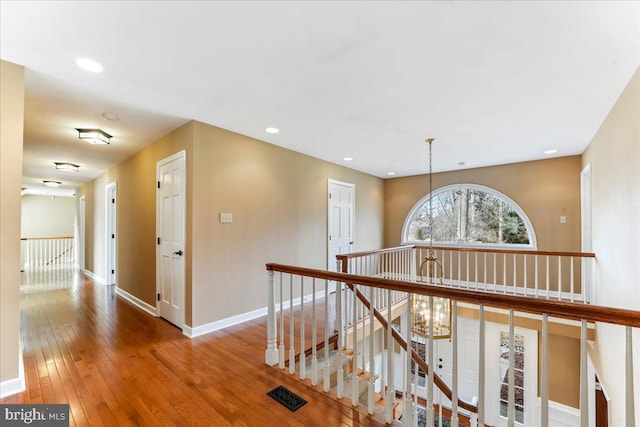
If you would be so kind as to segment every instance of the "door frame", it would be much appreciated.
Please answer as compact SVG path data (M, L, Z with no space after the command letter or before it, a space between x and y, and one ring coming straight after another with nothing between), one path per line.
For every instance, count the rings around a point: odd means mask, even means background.
M590 162L584 168L580 174L581 216L581 252L592 252L593 248L592 233L592 170ZM583 293L585 294L589 302L595 303L596 293L594 283L595 273L594 275L595 264L592 259L582 258L582 271L587 273L581 275ZM590 264L593 268L587 268Z
M182 150L174 154L158 161L156 164L156 183L159 183L161 166L175 160L182 159L182 174L181 178L183 199L182 207L183 215L183 227L182 234L184 241L184 246L186 250L187 211L186 208L187 203L186 180L187 159L186 150ZM161 235L160 212L160 206L161 202L159 189L156 185L156 259L156 295L160 294L160 263L160 256L161 258L160 246L157 242ZM185 250L182 272L183 279L182 300L180 318L180 324L176 325L184 331L186 324L186 257L191 255ZM156 297L156 317L160 317L160 301Z
M117 285L116 275L117 267L117 184L115 181L105 185L105 285Z
M332 271L336 266L335 260L331 260L331 241L332 217L331 213L332 209L332 199L330 198L331 186L333 184L341 185L352 188L353 192L353 202L351 212L352 236L353 241L355 242L355 213L356 205L355 201L356 191L355 193L356 188L355 184L329 178L327 185L327 257L327 270Z
M86 196L84 195L79 198L78 209L78 249L76 252L76 262L79 269L85 271L85 265L86 229Z

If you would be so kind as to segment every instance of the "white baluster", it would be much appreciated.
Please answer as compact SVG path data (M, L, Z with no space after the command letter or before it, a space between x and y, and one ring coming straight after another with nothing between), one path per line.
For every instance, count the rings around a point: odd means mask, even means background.
M476 252L474 253L475 257L475 289L478 290L478 253Z
M434 424L433 390L434 378L434 353L433 342L434 326L433 328L434 320L433 296L429 296L428 305L429 309L428 348L428 373L426 413L427 426L433 426ZM468 264L468 254L467 256L467 266ZM468 282L468 276L467 278L467 284Z
M588 427L589 424L588 417L589 408L588 410L588 378L587 355L587 321L583 319L581 322L581 331L580 354L580 427Z
M487 254L485 251L483 254L483 262L484 280L484 284L483 288L486 293L488 284L487 277Z
M549 257L547 254L546 259L546 298L549 299L550 285L550 279L549 281L550 274L549 261Z
M503 294L506 294L507 284L507 262L506 253L504 253L503 256Z
M517 258L516 254L513 254L513 294L516 295L517 291Z
M527 276L527 254L523 255L523 260L524 264L523 271L524 291L524 296L527 296L527 281L528 283Z
M355 283L353 286L353 312L352 335L353 342L352 359L352 397L351 395L352 405L355 407L359 405L358 392L358 377L357 373L358 368L357 357L357 331L358 327L357 310L357 286Z
M317 385L318 381L317 349L317 328L316 305L316 280L315 276L312 280L312 350L311 373L311 382L313 386Z
M625 365L625 423L626 427L632 427L636 426L635 418L634 399L634 388L633 381L634 377L633 372L633 347L632 328L628 326L625 329L625 346L626 350Z
M575 285L574 282L574 256L570 257L570 296L571 302L574 302Z
M275 365L278 361L277 339L276 332L275 300L274 277L274 273L271 269L268 273L268 304L267 327L267 348L265 351L265 363L270 366Z
M330 388L330 371L329 348L329 307L328 303L329 297L329 281L325 279L324 311L325 326L324 343L325 366L323 371L324 375L324 391L328 392Z
M300 346L299 369L300 379L304 380L306 377L306 370L305 339L305 329L304 306L304 276L300 276L300 341Z
M484 426L485 418L485 409L484 405L485 397L485 350L486 352L485 334L484 305L480 303L479 308L479 362L478 367L479 371L478 378L478 390L477 413L477 425Z
M403 410L403 424L410 426L413 426L413 401L411 397L412 388L411 369L412 359L411 355L412 351L411 312L412 296L408 292L407 296L406 319L406 336L407 346L405 354L406 355L405 378L406 378L404 395Z
M509 310L509 357L508 380L508 411L507 424L509 427L513 427L515 422L515 377L514 373L515 363L515 343L514 320L514 311L511 307Z
M541 370L541 416L540 423L541 427L548 427L549 423L548 414L549 416L548 399L548 315L544 312L542 319L542 339L541 337L542 344L541 357L542 355Z
M368 396L368 413L373 415L374 411L374 397L375 392L374 388L375 384L375 371L374 348L374 325L373 304L374 303L370 302L369 319L369 373ZM373 287L369 287L370 301L373 299Z
M558 300L562 300L562 259L559 255L558 258Z
M280 285L280 309L279 313L280 321L280 345L278 355L279 353L279 368L284 370L285 366L285 355L284 332L284 313L283 300L284 302L283 293L283 277L281 271L279 275L280 281L279 279Z
M457 310L457 301L453 299L452 304L451 331L452 347L452 398L451 402L452 406L451 425L453 427L458 427L458 352ZM440 423L442 420L442 415L440 412ZM440 409L442 409L442 405L440 401Z
M294 315L294 303L293 280L293 276L291 273L290 278L290 305L289 309L290 313L289 322L290 327L289 362L289 373L294 375L295 371L295 337L294 328L295 324Z
M388 304L387 309L387 320L388 324L387 333L387 386L385 404L386 402L385 411L386 421L389 425L393 419L393 404L395 400L394 361L394 342L392 334L392 309L391 304ZM387 290L389 301L391 298L391 291Z
M537 299L538 296L539 282L538 259L538 255L534 255L534 284L535 288L534 295Z
M337 316L336 323L336 328L338 332L338 341L337 339L338 346L337 353L338 360L337 381L337 396L340 400L344 394L344 379L343 356L343 345L342 341L343 329L342 306L343 282L337 282L336 297L336 308Z

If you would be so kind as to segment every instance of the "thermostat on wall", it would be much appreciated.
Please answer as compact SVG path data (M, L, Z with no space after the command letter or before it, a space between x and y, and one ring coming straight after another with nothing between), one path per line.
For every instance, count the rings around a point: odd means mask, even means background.
M231 223L233 222L233 218L232 213L225 213L221 212L219 215L219 219L220 223Z

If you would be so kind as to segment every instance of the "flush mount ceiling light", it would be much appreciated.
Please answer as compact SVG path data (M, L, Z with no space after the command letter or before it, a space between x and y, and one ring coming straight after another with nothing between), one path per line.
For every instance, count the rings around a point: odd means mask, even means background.
M396 174L395 172L388 172L387 174L388 176L392 176Z
M97 62L91 59L87 58L79 58L75 60L76 64L76 65L85 70L91 72L95 73L99 73L103 71L103 66Z
M351 161L354 159L351 157L344 157L343 160L346 161Z
M65 162L54 162L55 166L56 166L56 170L60 170L68 172L78 172L79 166L79 165L71 163Z
M558 150L556 149L550 149L545 151L544 150L544 154L554 154L558 152Z
M265 127L265 132L272 134L276 134L279 133L279 129L274 127L267 127L266 129Z
M110 138L113 137L100 129L83 129L75 128L78 132L78 138L92 144L110 144Z
M53 180L43 180L43 184L48 187L51 187L56 188L61 186L62 182Z

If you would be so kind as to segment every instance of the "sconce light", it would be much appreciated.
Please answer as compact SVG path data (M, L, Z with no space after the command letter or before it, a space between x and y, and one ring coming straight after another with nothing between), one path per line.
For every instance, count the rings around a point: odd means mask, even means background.
M75 128L78 132L78 138L92 144L110 144L110 138L113 137L100 129L83 129Z
M53 180L43 180L44 185L48 187L51 187L56 188L61 186L62 182Z
M60 170L68 172L78 172L79 166L79 165L71 163L65 162L54 162L55 166L56 166L56 170Z

